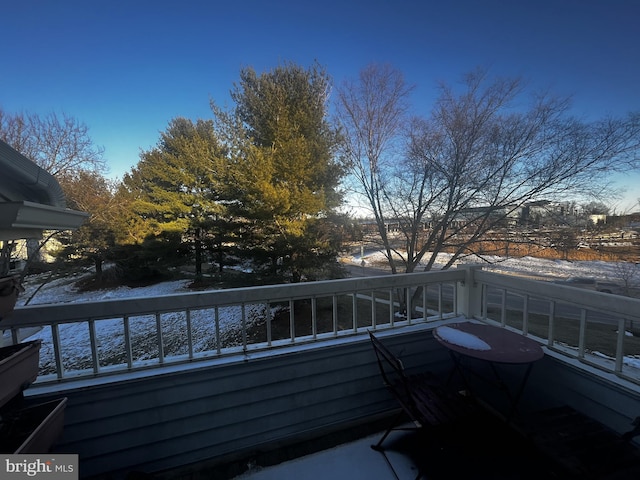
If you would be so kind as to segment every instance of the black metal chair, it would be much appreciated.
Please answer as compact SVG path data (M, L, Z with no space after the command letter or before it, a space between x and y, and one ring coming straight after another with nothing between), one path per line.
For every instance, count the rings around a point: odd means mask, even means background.
M408 423L402 418L406 415L415 426L410 428L421 432L445 425L458 424L473 416L479 412L480 407L469 398L447 389L436 376L429 372L407 375L402 361L393 354L373 333L369 332L370 337L384 384L394 396L401 408L400 412L392 424L372 448L382 454L398 480L399 478L382 445L393 430L408 430L400 425ZM424 473L420 467L416 480Z

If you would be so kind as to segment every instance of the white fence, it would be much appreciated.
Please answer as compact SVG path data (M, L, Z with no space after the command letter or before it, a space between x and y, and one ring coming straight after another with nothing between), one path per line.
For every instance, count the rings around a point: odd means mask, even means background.
M36 329L42 341L40 382L63 381L99 376L233 355L248 355L253 352L364 333L369 329L385 329L451 318L459 315L500 324L532 336L549 348L638 383L640 356L640 300L486 272L473 265L464 269L234 289L74 304L31 306L18 308L0 324L16 342L27 329Z

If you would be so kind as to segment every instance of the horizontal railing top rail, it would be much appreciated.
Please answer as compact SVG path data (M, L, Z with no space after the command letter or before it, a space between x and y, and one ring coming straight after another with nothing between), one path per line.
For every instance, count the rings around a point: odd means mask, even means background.
M454 282L465 278L465 272L457 269L452 270L352 278L302 283L273 285L170 294L159 297L137 297L90 302L36 305L17 307L11 315L3 320L0 329L7 329L46 325L55 322L69 322L82 321L88 318L97 319L110 318L125 315L131 316L149 314L165 311L174 311L188 309L209 308L246 303L274 302L346 294L353 292L364 292L397 288L407 288L422 284Z
M79 377L113 375L126 371L157 368L169 364L182 363L228 355L246 354L251 351L362 333L371 328L392 328L435 319L451 318L457 314L456 283L466 278L466 271L449 270L280 285L170 294L158 297L115 299L93 302L35 305L17 308L0 326L4 330L10 330L13 343L28 337L24 332L42 337L41 364L39 382L75 379Z
M479 269L474 271L474 279L478 282L500 289L504 289L511 292L552 301L577 305L590 311L620 316L629 319L640 319L640 299L633 298L563 285L551 282L537 281L495 273Z
M640 385L640 299L632 298L546 282L535 281L474 269L472 273L475 285L482 297L480 304L482 311L473 313L474 318L493 321L536 337L551 351L576 359L582 363Z

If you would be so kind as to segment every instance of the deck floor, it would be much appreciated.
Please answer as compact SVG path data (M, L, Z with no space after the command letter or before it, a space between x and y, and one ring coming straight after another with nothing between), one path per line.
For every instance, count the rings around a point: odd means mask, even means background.
M414 431L394 431L384 443L389 460L399 480L416 478L419 467L425 473L424 478L435 479L467 478L501 480L513 479L524 480L560 478L542 458L532 453L526 442L511 429L498 421L487 422L483 420L474 424L470 423L463 427L461 432L449 429L427 436L418 434ZM255 466L234 480L275 480L303 478L307 480L326 479L372 480L395 479L394 473L382 454L371 449L371 445L377 442L381 433L266 468Z
M483 409L464 423L417 431L410 423L403 424L401 429L393 431L383 444L388 462L383 454L371 448L380 438L389 419L311 441L310 445L300 444L277 450L264 457L255 457L251 464L239 463L224 478L236 480L283 480L303 478L307 480L394 480L415 479L420 471L422 478L437 480L463 479L496 480L638 480L640 476L640 451L628 443L622 448L617 439L602 435L603 426L567 407L559 407L527 414L516 421L518 429ZM222 478L219 470L203 474L197 479ZM576 460L583 468L577 468Z

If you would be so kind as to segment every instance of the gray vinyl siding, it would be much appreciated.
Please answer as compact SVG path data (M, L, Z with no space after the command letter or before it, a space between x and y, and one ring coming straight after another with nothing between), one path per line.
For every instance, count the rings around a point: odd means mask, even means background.
M368 336L364 335L337 342L319 342L315 345L273 352L269 355L242 357L235 361L224 359L199 368L196 363L182 371L100 385L91 385L39 396L37 386L30 387L31 400L67 396L69 400L65 416L65 430L55 451L80 454L80 477L101 476L112 479L121 478L130 471L156 472L185 466L199 462L222 462L302 439L314 438L395 410L397 406L382 384ZM535 365L523 400L523 408L538 408L566 402L623 431L627 426L634 412L640 416L640 400L638 393L583 373L561 361L548 356ZM408 371L431 370L445 378L452 364L446 351L432 338L431 327L423 325L391 332L379 332L380 338L402 359Z
M325 344L288 353L234 362L225 362L205 368L194 368L177 373L155 375L142 379L93 386L46 395L51 398L68 396L64 432L55 450L79 455L82 478L110 472L117 476L132 470L157 471L205 460L221 459L267 446L274 442L294 441L297 437L319 435L348 423L359 421L396 408L396 404L382 385L368 335L341 344ZM412 329L409 333L387 337L386 341L402 358L409 369L415 370L448 364L446 355L432 339L431 333L422 329Z

